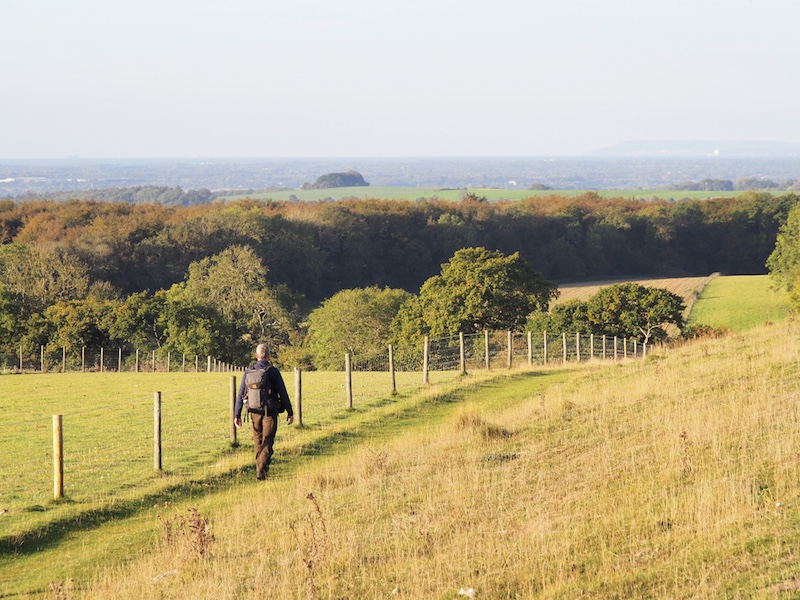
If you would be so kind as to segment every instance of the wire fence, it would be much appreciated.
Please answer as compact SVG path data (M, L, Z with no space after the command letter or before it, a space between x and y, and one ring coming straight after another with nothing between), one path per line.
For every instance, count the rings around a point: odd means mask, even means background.
M181 354L158 350L140 350L128 347L104 348L54 348L50 345L34 347L21 344L14 355L7 351L0 353L0 372L6 373L31 372L151 372L217 372L237 369L234 365L206 356Z
M162 490L177 478L207 479L220 471L252 464L249 430L239 429L240 450L231 449L231 393L242 374L226 363L207 357L162 361L154 360L152 353L137 365L135 353L82 350L79 361L62 359L60 366L39 352L39 366L23 355L21 372L38 374L0 377L0 510L13 511L25 518L0 520L0 539L22 525L49 519L54 491L53 413L63 416L63 493L70 501L60 509L110 506ZM426 340L418 355L395 364L390 352L349 358L350 371L283 370L284 382L304 428L281 428L281 440L326 430L347 418L349 410L367 411L397 394L410 394L425 386L445 385L457 381L462 373L486 369L501 369L597 359L615 360L645 357L648 349L636 341L571 334L552 335L523 332L486 332ZM159 390L162 469L154 469L154 390ZM98 375L69 376L81 371Z

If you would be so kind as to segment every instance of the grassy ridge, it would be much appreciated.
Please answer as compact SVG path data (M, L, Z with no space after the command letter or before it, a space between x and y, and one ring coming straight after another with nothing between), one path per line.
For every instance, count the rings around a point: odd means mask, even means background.
M346 455L297 460L295 476L258 486L248 482L195 503L200 512L209 516L215 539L207 559L187 559L190 547L156 541L152 553L98 577L87 597L256 598L267 588L277 597L373 598L377 597L458 598L460 589L474 588L484 598L652 597L659 598L775 597L796 593L800 547L800 461L796 460L800 439L799 373L800 329L783 325L698 343L616 367L585 365L560 382L530 371L465 391L445 394L394 415L404 426L400 435L388 436L379 429L355 436Z

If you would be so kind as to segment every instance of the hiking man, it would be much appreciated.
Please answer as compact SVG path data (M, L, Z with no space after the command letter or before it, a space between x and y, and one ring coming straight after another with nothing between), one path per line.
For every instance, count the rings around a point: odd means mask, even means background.
M241 410L245 404L251 417L257 470L257 479L262 480L266 479L273 452L273 445L277 427L278 414L285 411L287 415L287 424L293 423L293 411L283 379L278 369L269 362L271 348L263 343L257 346L255 352L256 362L245 370L237 396L234 411L236 428L242 427Z

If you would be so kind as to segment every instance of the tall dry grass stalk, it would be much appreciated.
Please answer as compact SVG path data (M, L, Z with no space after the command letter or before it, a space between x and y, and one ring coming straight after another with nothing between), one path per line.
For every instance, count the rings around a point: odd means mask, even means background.
M511 377L504 385L477 390L471 400L441 412L442 418L408 431L400 438L357 447L340 459L310 462L293 481L242 486L237 504L211 507L215 544L212 558L187 562L162 547L131 565L100 576L86 597L147 598L309 598L309 561L314 544L290 533L308 521L309 493L325 523L325 550L313 559L313 592L317 598L457 598L461 588L474 588L478 598L654 597L659 598L777 597L796 590L800 552L800 368L800 332L793 323L688 345L642 361L612 365L584 365L568 383L542 389L536 377Z

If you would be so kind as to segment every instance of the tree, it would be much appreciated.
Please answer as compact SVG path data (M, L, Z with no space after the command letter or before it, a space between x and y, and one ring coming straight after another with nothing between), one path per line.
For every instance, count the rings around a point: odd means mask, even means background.
M206 306L187 296L179 283L163 293L163 305L157 319L158 326L163 332L162 351L170 351L176 354L185 354L189 356L221 356L225 352L224 337L221 333L225 326L224 321L219 312Z
M780 228L776 241L775 248L767 260L766 265L774 282L780 287L792 292L800 276L800 205L790 210L786 221ZM797 303L793 302L793 306L798 307Z
M213 256L191 264L185 282L171 290L171 297L188 305L194 302L207 309L218 311L224 321L227 334L226 352L230 360L247 360L257 342L267 342L273 347L288 343L290 330L294 327L294 317L281 301L289 298L285 289L281 295L267 285L266 276L268 271L250 247L232 246Z
M160 348L165 338L163 326L160 322L160 316L164 309L165 295L162 290L151 296L148 291L133 293L123 301L115 305L105 316L103 327L108 333L109 338L120 345L129 343L135 347L143 350Z
M44 312L44 317L50 328L51 333L47 345L51 351L58 348L64 348L68 351L73 351L82 347L91 347L96 348L108 345L109 339L104 325L107 321L107 315L113 311L114 307L111 301L103 301L91 296L80 300L60 300L49 306Z
M660 339L666 338L667 334L663 326L671 323L679 328L683 327L683 311L685 307L682 298L665 289L646 287L636 283L629 282L609 286L602 289L588 300L587 314L593 333L612 336L640 338L646 345L651 338Z
M0 246L0 283L4 284L7 290L18 297L22 306L33 312L39 312L58 300L66 300L84 297L89 289L89 279L83 266L78 260L68 254L61 248L53 245L45 246L17 243L13 243Z
M588 303L578 299L574 299L555 305L549 313L535 312L531 314L526 325L526 330L539 332L544 331L555 333L569 332L587 334L592 332L588 316Z
M345 353L364 355L372 355L385 352L390 336L392 322L401 306L412 296L403 290L373 287L341 291L327 300L310 314L308 321L308 343L314 365L323 369L341 367Z
M481 247L458 250L442 268L441 274L430 278L422 286L418 297L411 298L400 312L393 326L396 340L400 334L443 336L491 330L521 329L530 313L547 309L550 300L558 294L556 286L547 281L516 253L506 257L501 251L490 251Z

